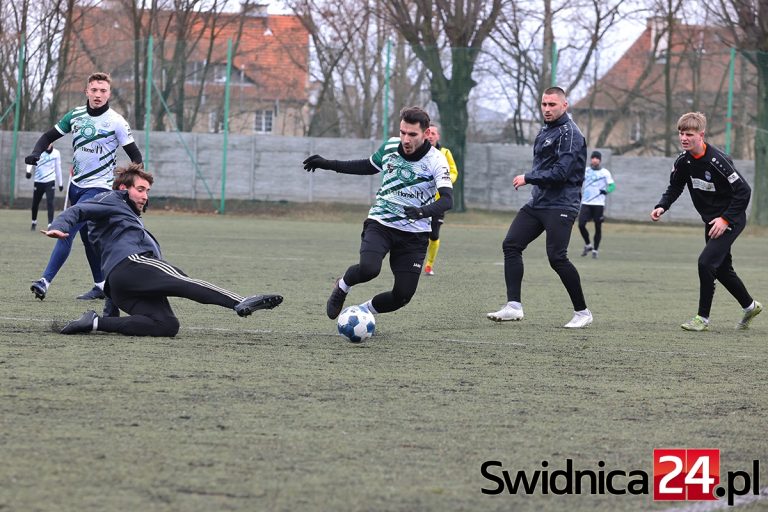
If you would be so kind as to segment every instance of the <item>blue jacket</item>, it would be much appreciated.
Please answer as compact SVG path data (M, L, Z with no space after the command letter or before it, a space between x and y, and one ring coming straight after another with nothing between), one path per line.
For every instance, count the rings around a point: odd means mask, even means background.
M567 113L551 123L545 123L535 139L532 171L525 174L525 183L533 185L532 197L527 206L537 209L561 209L578 212L580 208L582 187L586 165L586 144L583 135Z
M101 266L105 279L120 261L134 254L151 253L155 258L161 259L161 252L159 244L152 234L145 229L136 206L129 198L127 190L113 190L100 194L89 200L78 203L62 212L51 224L50 229L68 232L72 237L76 234L69 231L80 222L87 221L90 241L101 258Z

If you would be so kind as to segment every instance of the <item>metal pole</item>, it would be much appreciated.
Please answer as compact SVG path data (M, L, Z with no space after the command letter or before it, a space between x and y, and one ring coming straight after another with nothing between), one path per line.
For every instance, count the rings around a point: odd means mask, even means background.
M385 142L388 138L388 127L389 105L390 67L390 56L392 43L391 39L387 39L387 45L386 60L384 89L383 100L382 139Z
M147 56L147 62L146 66L147 72L145 98L145 121L144 125L145 135L145 149L144 157L145 167L149 167L150 155L150 138L151 120L152 108L151 101L152 97L153 69L153 37L151 34L148 39Z
M551 86L557 86L557 77L556 79L557 74L558 56L557 44L553 40L552 53L551 76Z
M222 161L221 194L219 213L223 214L225 213L227 161L228 135L229 125L230 97L230 82L232 63L232 41L230 37L227 46L227 61L224 104L223 135Z
M731 48L730 52L729 83L727 101L726 134L725 132L725 152L730 155L731 152L732 117L733 105L733 94L734 82L735 66L736 52L735 48Z
M21 101L25 52L25 35L22 31L20 41L18 63L18 73L15 103L15 112L13 132L13 138L11 158L10 189L10 197L9 203L12 208L15 196L15 184L18 135L20 120Z

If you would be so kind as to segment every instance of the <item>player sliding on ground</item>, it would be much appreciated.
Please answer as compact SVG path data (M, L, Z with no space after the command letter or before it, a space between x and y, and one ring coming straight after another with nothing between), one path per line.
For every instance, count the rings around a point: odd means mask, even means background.
M146 208L153 177L137 164L131 164L127 169L117 168L112 191L105 192L89 200L82 201L63 212L43 233L52 238L64 239L81 223L88 221L90 242L101 257L102 270L106 279L105 292L115 305L130 315L126 317L99 317L94 310L85 312L80 318L69 323L62 329L61 334L87 333L96 330L135 336L175 336L179 329L179 322L168 301L168 296L183 297L204 304L214 304L233 310L242 318L257 310L274 308L282 302L282 296L266 294L244 297L202 280L190 278L181 270L162 259L159 243L145 228L140 217Z
M415 294L429 241L430 219L441 214L452 207L452 187L447 160L444 155L427 141L425 133L430 124L429 114L417 107L408 107L400 112L400 137L388 139L369 159L347 161L327 160L318 155L311 156L303 162L305 170L327 169L346 174L369 175L383 173L381 184L363 227L359 263L349 267L343 276L337 280L327 303L326 311L329 318L334 319L341 313L346 297L352 286L370 281L379 275L385 254L390 253L390 266L394 276L393 290L376 295L362 306L374 314L394 311L406 305ZM434 196L439 191L440 199L435 201Z
M717 148L704 142L706 127L706 116L698 112L689 112L680 117L677 126L680 141L683 151L674 162L668 188L650 215L653 221L658 221L682 193L684 188L688 188L693 204L705 224L705 246L698 259L698 270L700 285L698 312L693 318L680 326L686 331L707 331L709 327L709 317L717 279L735 297L743 309L743 315L735 328L747 329L752 321L762 310L762 305L754 300L732 266L731 247L746 225L746 211L751 195L751 188L735 168L730 158Z

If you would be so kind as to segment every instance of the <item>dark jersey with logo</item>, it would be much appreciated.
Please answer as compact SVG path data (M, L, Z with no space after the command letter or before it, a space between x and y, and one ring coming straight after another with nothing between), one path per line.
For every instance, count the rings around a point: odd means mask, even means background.
M716 217L722 217L731 224L746 212L751 195L751 189L744 179L735 168L730 157L712 145L706 144L704 156L695 159L688 151L681 153L674 163L671 173L669 186L656 206L668 210L681 194L687 185L694 206L706 224Z

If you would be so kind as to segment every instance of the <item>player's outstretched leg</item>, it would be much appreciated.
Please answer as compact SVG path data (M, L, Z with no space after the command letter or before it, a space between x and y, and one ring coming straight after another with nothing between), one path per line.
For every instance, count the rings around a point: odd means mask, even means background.
M269 294L263 294L261 295L255 295L247 297L235 306L234 309L240 317L247 317L255 311L265 309L273 309L283 302L283 298L281 295Z

